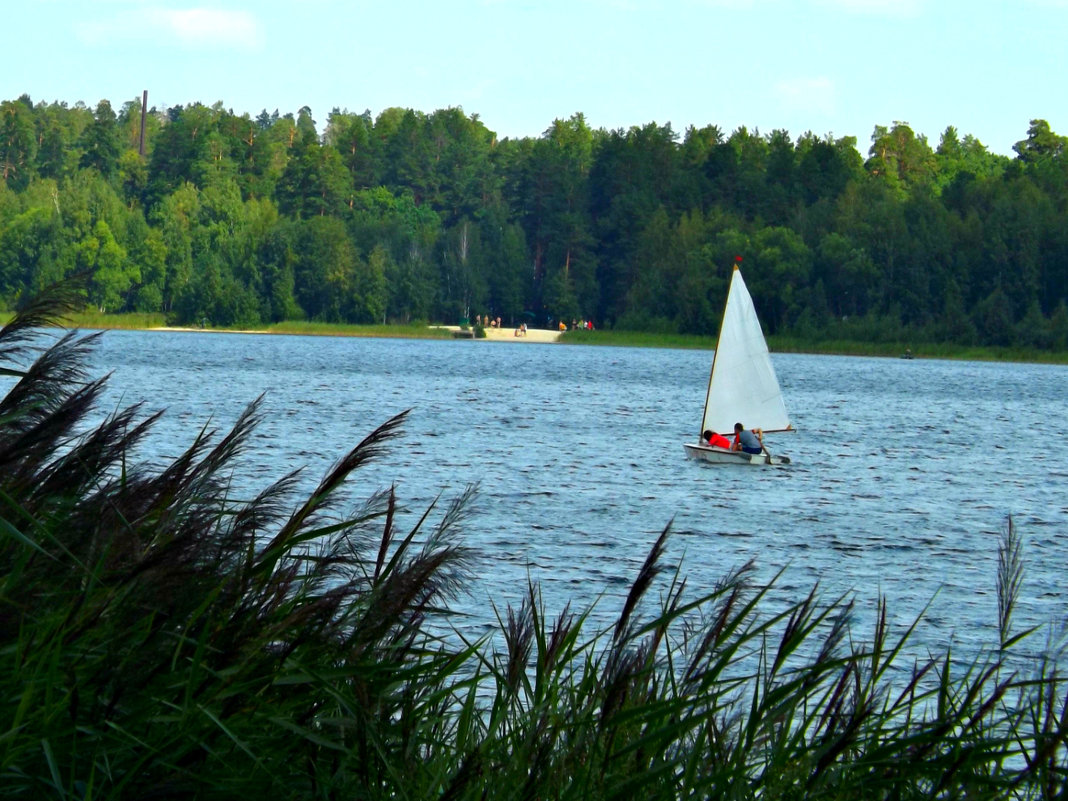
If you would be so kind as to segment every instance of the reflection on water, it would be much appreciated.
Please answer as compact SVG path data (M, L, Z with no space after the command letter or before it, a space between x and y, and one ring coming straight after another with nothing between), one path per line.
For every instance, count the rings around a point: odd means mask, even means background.
M107 401L117 406L145 399L148 409L168 409L143 451L151 457L175 457L206 422L225 430L249 402L265 392L265 418L237 476L254 491L302 464L309 489L334 460L390 416L411 408L405 433L383 460L361 471L351 490L359 500L394 482L413 519L442 493L452 497L472 482L480 486L477 514L468 522L467 542L480 552L479 579L462 606L474 631L494 623L487 596L499 607L522 598L528 577L540 583L548 611L583 608L603 593L599 608L607 620L663 527L673 526L668 554L695 590L709 589L730 569L755 558L762 579L784 570L777 597L795 599L818 581L826 598L855 591L859 608L859 636L867 639L874 600L885 594L895 623L905 625L933 599L922 637L935 644L990 645L996 618L996 545L1008 515L1013 515L1025 540L1026 575L1019 624L1048 622L1064 615L1065 597L1060 578L1068 513L1064 492L1068 455L1063 429L1068 371L1063 367L791 355L773 357L797 431L768 441L794 461L784 469L718 467L686 460L681 442L697 436L711 352L504 343L117 331L106 333L94 356L94 370L114 372Z

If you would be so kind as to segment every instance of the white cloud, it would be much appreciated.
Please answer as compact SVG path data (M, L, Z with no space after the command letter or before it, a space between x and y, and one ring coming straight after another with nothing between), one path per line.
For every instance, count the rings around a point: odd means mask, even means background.
M175 9L145 6L132 8L112 18L84 24L77 30L81 39L92 45L109 45L119 41L143 40L157 46L171 44L189 48L225 48L243 50L257 49L263 45L263 33L259 20L250 12L203 8Z
M775 85L775 93L783 107L787 109L827 115L833 114L835 110L835 94L833 82L824 76L814 78L794 78L782 81Z

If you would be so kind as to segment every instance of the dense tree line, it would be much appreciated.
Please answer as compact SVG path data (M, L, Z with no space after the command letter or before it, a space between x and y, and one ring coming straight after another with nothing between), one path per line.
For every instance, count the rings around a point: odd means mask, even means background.
M1011 158L990 153L979 141L947 127L936 149L902 122L874 128L866 160L854 138L722 130L712 125L679 134L655 122L628 130L593 130L581 114L553 122L541 137L499 140L478 118L453 107L428 114L393 107L376 116L334 110L320 127L307 107L291 114L236 115L219 104L153 109L142 119L140 98L113 107L35 103L27 96L0 103L0 304L11 308L62 276L91 273L88 301L102 311L162 311L176 322L245 325L299 318L355 322L454 321L477 314L500 315L508 324L592 318L601 326L707 334L716 332L733 258L741 255L761 317L769 331L807 338L902 339L1064 348L1068 339L1068 140L1034 119Z

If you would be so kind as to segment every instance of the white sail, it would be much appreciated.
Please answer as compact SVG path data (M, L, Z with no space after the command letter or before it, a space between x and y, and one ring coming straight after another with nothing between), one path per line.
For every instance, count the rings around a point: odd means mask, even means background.
M791 425L762 331L749 293L737 265L733 273L713 363L701 430L711 430L730 436L737 421L747 429L761 428L765 431L788 430Z

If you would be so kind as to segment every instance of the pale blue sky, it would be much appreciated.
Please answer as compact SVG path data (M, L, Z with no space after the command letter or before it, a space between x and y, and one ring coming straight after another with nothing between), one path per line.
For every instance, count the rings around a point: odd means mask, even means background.
M377 0L23 0L5 5L3 46L0 50L0 101L28 94L35 101L95 104L106 97L116 108L148 89L150 106L221 103L239 113L310 108L321 129L333 107L376 115L395 105L426 112L457 105L502 137L539 136L556 120L582 111L593 128L617 129L657 122L682 134L688 126L718 125L726 134L743 125L764 133L785 128L794 140L805 132L855 137L866 155L874 126L906 121L935 147L947 124L976 137L992 151L1012 156L1012 145L1025 137L1031 118L1047 119L1055 132L1068 136L1068 0L540 0Z

